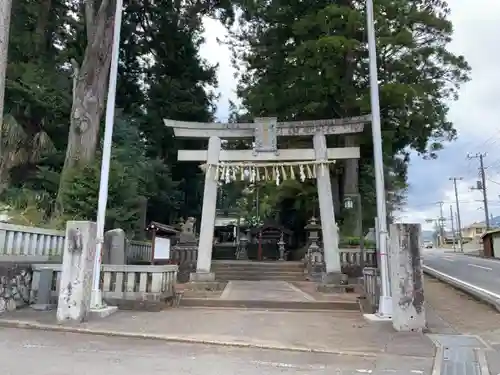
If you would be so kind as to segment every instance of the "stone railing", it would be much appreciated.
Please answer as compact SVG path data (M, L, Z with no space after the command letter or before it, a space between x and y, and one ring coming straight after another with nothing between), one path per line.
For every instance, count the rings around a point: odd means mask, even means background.
M373 313L377 311L379 303L381 283L378 269L373 267L365 267L362 271L362 279L363 293L361 302L363 309L363 313Z
M63 231L16 225L4 223L0 223L0 261L5 262L39 262L60 261L64 247L65 239L65 232Z
M178 267L175 265L155 266L145 265L102 265L101 280L101 288L104 300L162 301L174 296ZM52 299L51 303L56 303L59 292L59 288L62 265L58 264L38 264L33 266L33 278L31 289L30 301L33 303L40 303L37 300L40 284L41 273L45 270L50 270L52 273L51 292Z
M151 259L152 246L150 242L131 241L129 245L128 259L137 261L146 262L150 261ZM341 248L340 250L341 264L344 266L362 266L360 248ZM196 262L197 252L195 248L186 251L183 247L180 251L176 251L176 246L171 247L171 259L177 263ZM373 267L377 265L377 257L375 249L364 249L363 254L364 266ZM231 248L231 254L234 255L234 249Z
M367 267L375 267L377 264L377 257L375 249L363 249L363 259L362 254L360 248L341 248L340 250L341 264L344 266L361 266L362 264ZM361 262L362 258L364 262Z

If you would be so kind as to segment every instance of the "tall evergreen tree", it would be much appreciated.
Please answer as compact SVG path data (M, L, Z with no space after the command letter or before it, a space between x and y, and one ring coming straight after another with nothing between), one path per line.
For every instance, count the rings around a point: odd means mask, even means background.
M282 120L303 120L354 116L370 113L370 106L365 1L358 0L316 1L240 0L238 4L242 12L239 28L232 32L233 54L244 62L238 92L245 110L253 116L277 116ZM462 56L456 56L446 49L452 34L452 24L447 18L450 10L444 0L380 0L375 2L375 10L383 138L388 189L396 192L404 190L409 148L430 157L434 157L444 141L453 139L457 133L447 117L449 100L457 99L459 85L468 80L469 67ZM344 173L340 190L346 190L360 178L359 187L363 196L366 218L374 218L374 204L371 130L368 125L361 136L351 136L334 140L338 144L360 144L362 152L358 173ZM395 205L403 197L396 195Z

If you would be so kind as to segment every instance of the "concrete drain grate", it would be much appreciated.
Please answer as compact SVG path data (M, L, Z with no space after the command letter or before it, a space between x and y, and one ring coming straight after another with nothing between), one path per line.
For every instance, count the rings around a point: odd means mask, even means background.
M437 353L438 358L436 358L433 374L446 375L489 375L488 368L484 351L488 349L487 345L478 336L432 334L428 335L439 349Z
M479 361L476 355L477 353L474 348L466 347L452 347L450 348L444 348L440 372L440 375L487 375L481 373Z

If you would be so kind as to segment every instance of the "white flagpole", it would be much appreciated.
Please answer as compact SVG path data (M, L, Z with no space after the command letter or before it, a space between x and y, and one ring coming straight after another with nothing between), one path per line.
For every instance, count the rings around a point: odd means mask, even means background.
M385 318L392 318L392 301L389 278L388 245L388 235L386 201L385 193L384 170L381 130L379 95L376 46L374 20L373 0L367 0L366 6L369 59L370 90L372 118L372 132L374 152L374 166L376 190L377 210L380 237L379 242L381 284L381 293L380 297L378 315Z
M99 191L97 221L97 238L96 255L94 265L94 275L91 304L91 309L101 309L105 306L102 300L102 294L99 286L100 282L101 262L104 237L104 232L106 209L108 194L108 187L112 141L113 130L115 111L115 104L117 80L121 25L123 5L123 0L117 0L116 4L113 37L111 67L110 65L108 92L106 108L105 127Z

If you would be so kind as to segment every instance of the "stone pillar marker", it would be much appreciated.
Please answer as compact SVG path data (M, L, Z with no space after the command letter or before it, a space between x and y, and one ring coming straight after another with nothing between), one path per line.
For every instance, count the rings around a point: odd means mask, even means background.
M426 326L426 322L424 302L423 277L422 262L420 255L420 242L421 228L420 224L391 224L390 229L390 262L391 284L393 307L393 315L392 320L394 328L398 331L402 331L421 332Z
M57 321L62 322L70 320L80 322L86 320L90 312L90 306L93 277L93 269L94 259L96 255L96 223L85 221L68 221L66 228L66 240L63 255L62 271L59 289L59 295L57 313Z
M318 196L319 200L322 235L324 254L324 258L326 265L326 273L322 281L327 284L340 284L342 279L341 274L341 267L339 247L338 229L336 227L334 209L332 197L332 191L329 168L327 164L319 164L316 173ZM325 135L319 131L314 134L313 141L316 160L319 162L328 160L327 148Z
M221 147L221 139L216 136L211 136L208 143L207 168L205 176L205 180L200 231L196 272L190 275L191 281L215 281L215 275L211 272L211 263L213 243L215 219L216 213L216 205L218 185L218 181L215 179L216 175L216 168L213 166L218 164Z
M102 264L126 265L126 237L125 233L123 229L118 228L107 231L104 236L104 240L103 255Z

